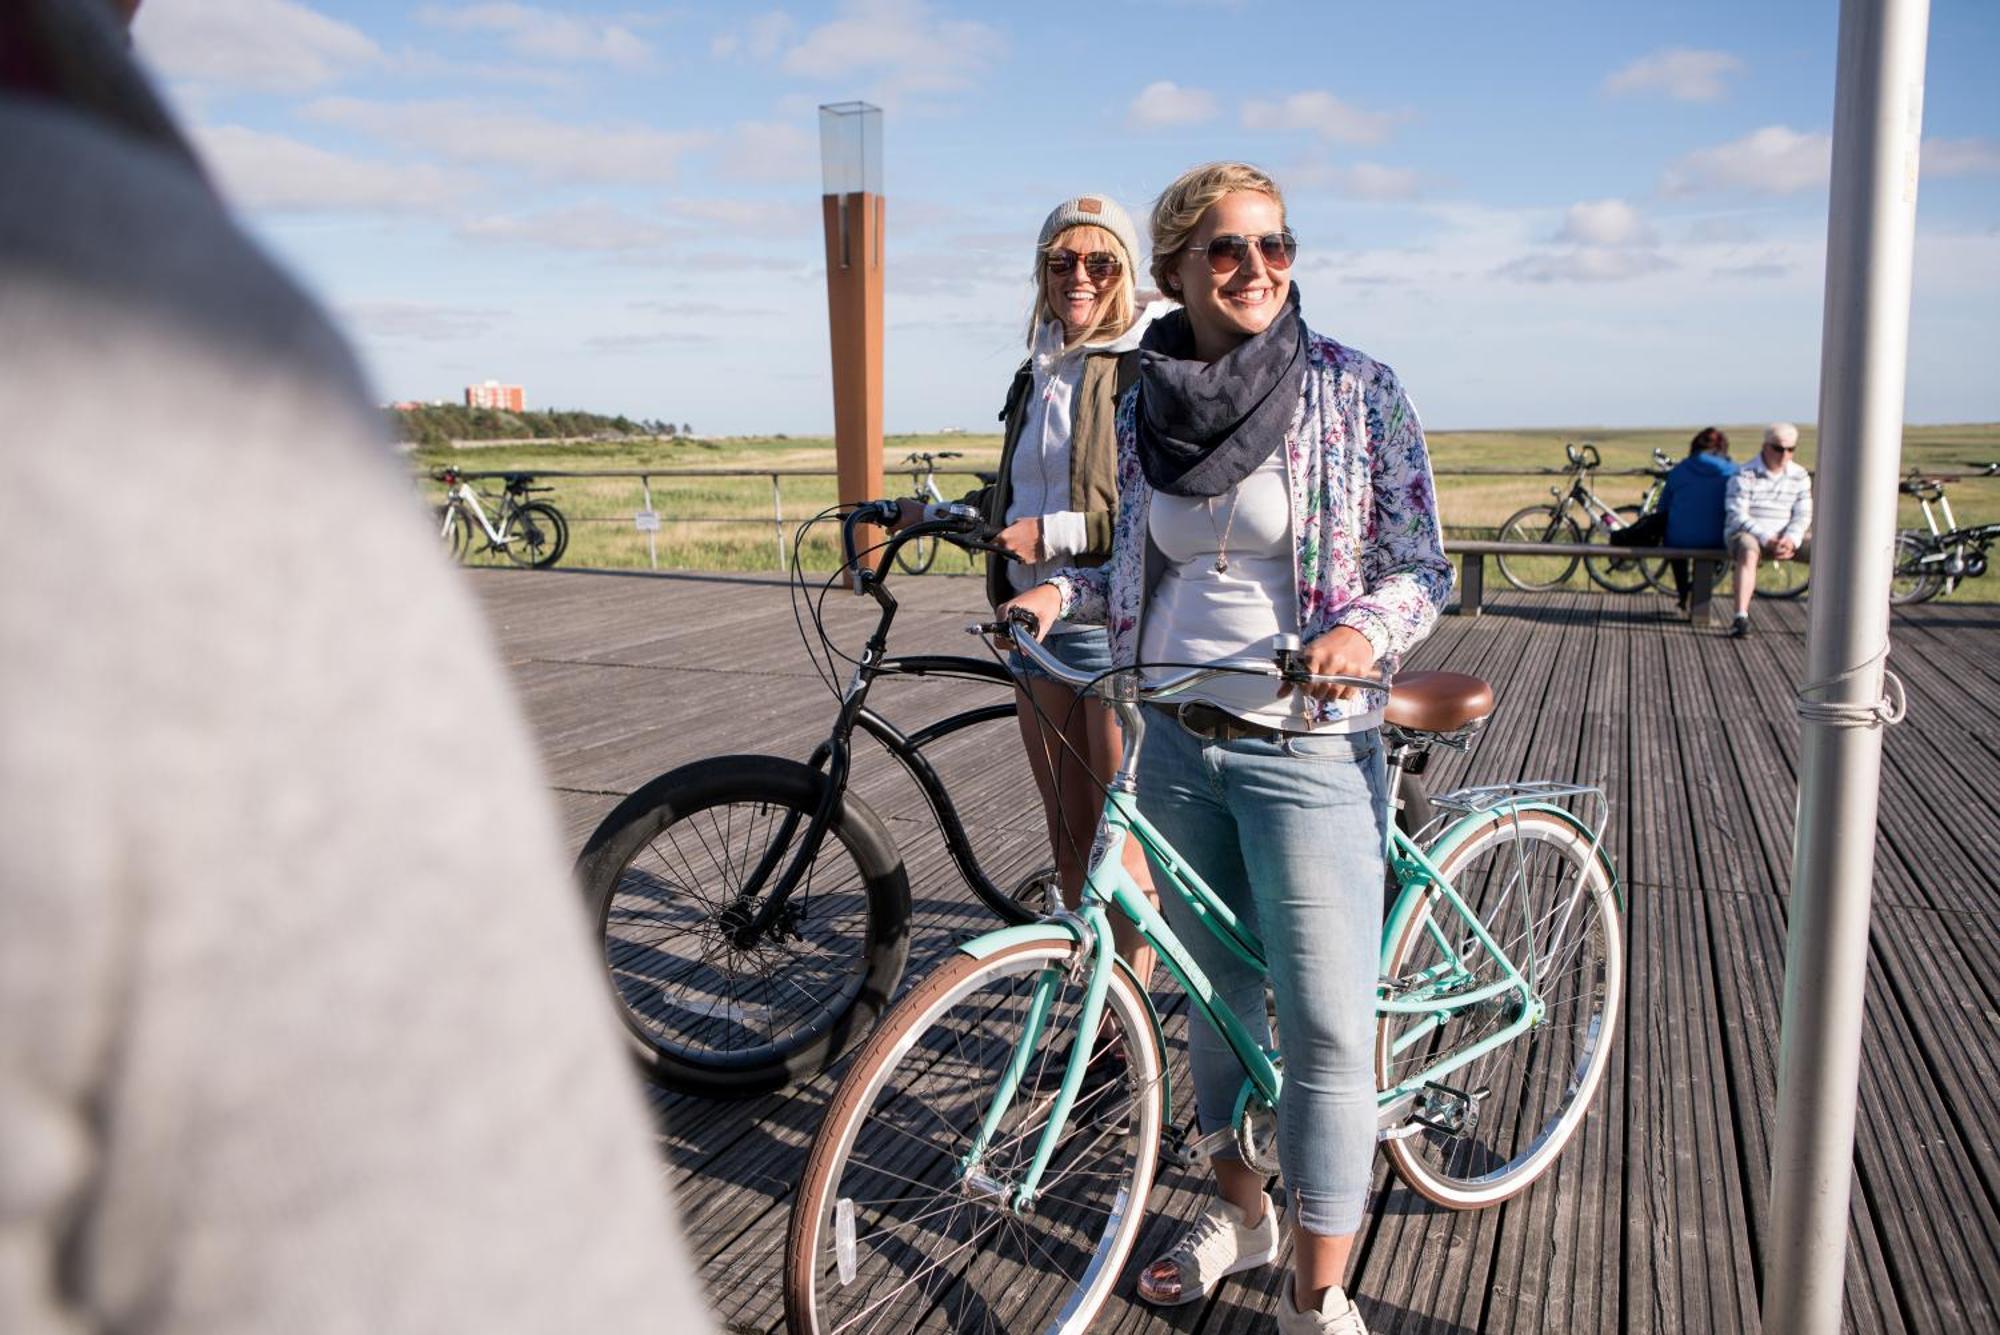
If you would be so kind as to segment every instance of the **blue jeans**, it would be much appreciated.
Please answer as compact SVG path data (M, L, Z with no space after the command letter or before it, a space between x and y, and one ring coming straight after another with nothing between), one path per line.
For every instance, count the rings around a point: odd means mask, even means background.
M1097 675L1109 671L1111 667L1108 632L1104 626L1088 626L1076 630L1048 634L1041 643L1059 662L1072 669ZM1048 676L1017 650L1009 650L1008 655L1009 667L1018 676L1048 680Z
M1203 742L1169 718L1150 715L1137 776L1137 805L1224 903L1253 927L1265 947L1283 1057L1283 1090L1277 1119L1280 1167L1305 1228L1333 1236L1355 1233L1362 1217L1377 1137L1372 1053L1383 897L1386 769L1378 732L1303 736L1285 741ZM1259 1042L1269 1045L1263 975L1231 954L1196 918L1155 867L1165 916L1221 999ZM1245 1073L1219 1033L1196 1011L1189 1038L1200 1128L1205 1136L1229 1125Z

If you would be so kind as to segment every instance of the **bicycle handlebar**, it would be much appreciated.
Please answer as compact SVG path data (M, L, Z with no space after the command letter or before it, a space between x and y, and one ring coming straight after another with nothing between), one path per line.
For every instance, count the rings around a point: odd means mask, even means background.
M1271 659L1237 658L1186 668L1172 677L1138 687L1138 698L1144 701L1163 701L1179 696L1214 678L1227 675L1250 675L1275 678L1294 685L1331 684L1387 692L1391 681L1384 676L1340 674L1311 674L1298 667L1300 647L1297 635L1281 634L1274 636ZM1026 658L1052 678L1074 687L1105 689L1097 674L1076 670L1061 662L1034 636L1040 620L1024 608L1012 608L1004 622L981 623L967 628L970 633L1008 638ZM1016 626L1029 632L1024 637L1012 634Z
M1566 454L1571 465L1586 470L1595 470L1602 460L1599 452L1593 444L1586 442L1580 445L1571 442L1565 445Z
M901 503L893 498L858 503L842 520L843 567L850 572L850 581L856 595L866 592L870 583L880 583L891 560L903 544L918 537L936 536L961 547L984 550L988 545L978 539L990 536L982 514L973 507L958 503L926 504L924 519L894 532L882 549L879 560L872 570L862 566L855 538L856 527L863 522L888 527L901 516Z

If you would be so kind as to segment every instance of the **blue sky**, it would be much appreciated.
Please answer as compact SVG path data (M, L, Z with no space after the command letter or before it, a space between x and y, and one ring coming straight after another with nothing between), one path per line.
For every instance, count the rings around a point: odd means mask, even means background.
M590 5L354 0L146 0L135 37L218 179L268 245L345 320L384 398L453 398L469 380L522 382L530 402L684 421L703 433L827 432L831 421L817 154L817 104L863 97L885 107L888 430L988 429L1021 350L1035 231L1055 202L1086 190L1112 193L1140 220L1157 191L1188 165L1228 157L1259 162L1286 188L1308 323L1395 365L1432 428L1726 422L1815 417L1837 4L1319 3L1141 0L997 7L932 0L836 0L811 5ZM1907 415L1921 422L2000 420L2000 98L2000 7L1988 0L1933 0Z

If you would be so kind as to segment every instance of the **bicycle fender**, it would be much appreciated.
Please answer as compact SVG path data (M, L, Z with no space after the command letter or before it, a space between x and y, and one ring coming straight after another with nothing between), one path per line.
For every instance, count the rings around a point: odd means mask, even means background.
M956 949L961 953L982 960L1007 948L1022 944L1086 944L1080 924L1064 921L1044 921L996 930L960 944ZM1114 954L1112 958L1116 967L1123 972L1144 1004L1162 1076L1163 1128L1172 1125L1172 1082L1165 1078L1168 1068L1162 1021L1148 988L1141 984L1127 961Z

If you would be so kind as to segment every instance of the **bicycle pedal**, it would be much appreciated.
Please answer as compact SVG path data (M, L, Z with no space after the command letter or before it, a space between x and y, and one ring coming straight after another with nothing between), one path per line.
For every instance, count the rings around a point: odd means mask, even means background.
M1481 1104L1491 1093L1490 1087L1467 1091L1436 1083L1426 1083L1410 1121L1443 1136L1460 1137L1470 1135L1478 1124Z

